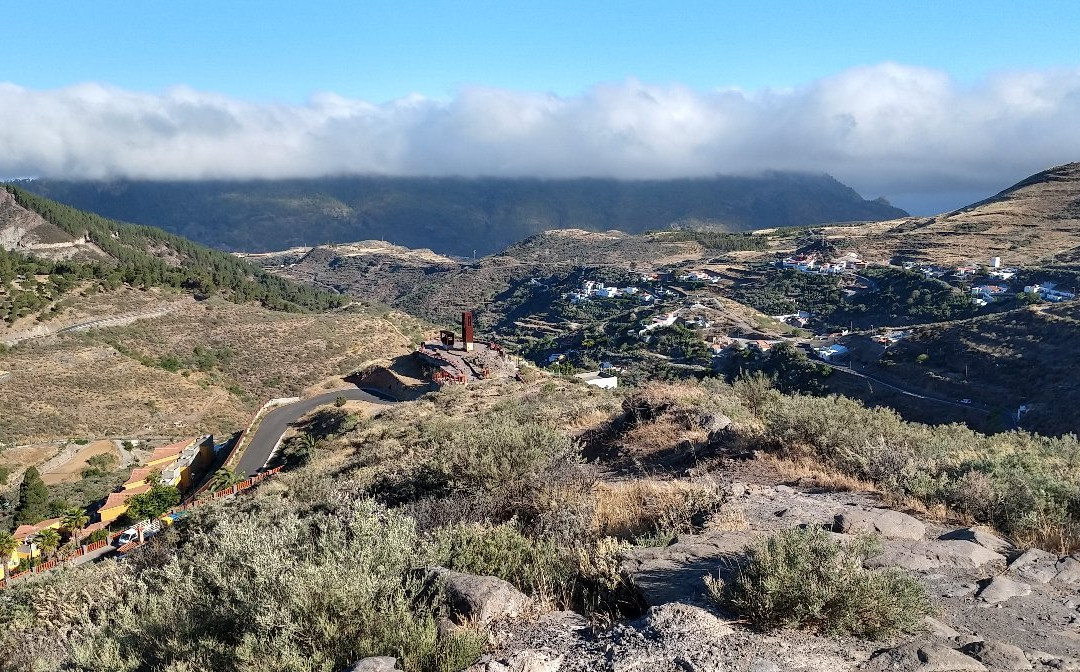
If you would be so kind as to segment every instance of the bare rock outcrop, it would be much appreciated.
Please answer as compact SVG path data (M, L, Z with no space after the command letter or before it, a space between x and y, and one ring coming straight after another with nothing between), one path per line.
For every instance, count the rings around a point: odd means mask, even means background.
M904 513L887 509L866 509L852 507L835 515L834 531L847 534L856 534L861 533L878 534L887 539L902 539L919 540L925 537L925 525L917 519Z
M467 668L465 672L557 672L563 663L564 655L558 654L545 650L525 649L500 657L490 657Z
M993 670L1031 670L1032 666L1021 649L1015 645L993 640L973 642L961 647L961 652L979 661Z
M362 659L349 668L348 672L398 672L397 662L396 658L388 656L376 656Z
M999 536L985 526L976 526L972 527L961 528L944 533L938 538L942 540L959 540L972 542L997 553L1007 556L1015 551L1015 547L1009 542Z
M1015 597L1022 597L1031 594L1032 590L1031 586L1002 575L993 577L978 591L977 596L980 600L992 604L1000 603Z
M947 568L973 569L992 563L1004 563L1006 557L971 541L956 540L908 541L887 540L883 544L883 553L869 560L868 567L897 567L918 571L926 571Z
M940 644L925 642L912 642L878 652L862 669L866 672L986 672L987 668L983 663L956 650Z

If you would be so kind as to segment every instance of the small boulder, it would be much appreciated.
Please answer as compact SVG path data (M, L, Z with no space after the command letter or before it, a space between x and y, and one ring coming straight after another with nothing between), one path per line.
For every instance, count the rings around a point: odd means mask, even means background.
M732 422L729 417L721 413L707 413L699 416L699 425L710 435L710 439L713 439L730 426Z
M458 621L466 621L486 625L497 619L517 617L526 609L530 602L529 598L507 581L494 576L478 576L452 571L438 566L429 570L429 579L441 580L451 611Z
M376 656L362 659L349 668L348 672L398 672L397 662L396 658L388 656Z
M995 670L1030 670L1032 666L1020 648L1014 645L993 640L971 642L960 648L961 652L977 660Z
M1072 556L1065 556L1056 563L1057 572L1052 580L1058 583L1062 583L1068 585L1074 585L1080 583L1080 560Z
M942 645L925 642L913 642L877 652L862 669L868 672L986 672L987 667L980 662L957 651Z
M923 619L927 632L936 637L949 640L960 637L961 633L945 623L933 617L928 616Z
M467 668L465 672L556 672L562 664L564 656L550 652L532 649L526 649L495 660L491 660L475 664Z
M698 637L714 642L732 633L732 625L703 608L678 602L675 602L649 608L640 629L657 639L680 639L690 636Z
M769 660L757 656L751 663L749 670L749 672L781 672L779 666L775 663Z
M987 582L977 594L978 598L987 603L994 604L1006 601L1014 597L1026 596L1032 592L1031 586L1002 575L994 577Z
M834 531L847 534L868 533L874 533L879 534L887 539L903 539L918 540L923 538L925 533L925 526L920 520L903 513L886 509L877 509L867 510L856 508L852 508L841 513L836 514L834 520Z
M1046 668L1062 672L1077 672L1080 668L1080 660L1064 657L1058 655L1036 650L1030 650L1026 652L1027 658L1033 663L1040 665Z
M962 528L940 535L939 540L963 540L975 543L997 553L1007 554L1016 549L1013 545L995 534L988 528L984 526L973 526L975 527Z
M1027 581L1044 584L1050 582L1058 573L1058 556L1043 550L1033 548L1025 552L1008 565L1010 573Z

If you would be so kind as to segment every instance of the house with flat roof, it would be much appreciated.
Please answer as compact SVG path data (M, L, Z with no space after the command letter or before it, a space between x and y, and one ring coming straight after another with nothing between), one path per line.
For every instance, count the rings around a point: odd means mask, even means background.
M617 376L604 374L599 371L576 374L575 376L586 383L603 389L613 389L617 388L618 382Z
M214 442L212 434L203 437L186 439L155 449L145 465L133 469L127 481L121 487L119 491L111 493L97 510L102 523L111 523L126 513L130 498L150 491L152 487L151 478L156 474L161 484L175 487L182 492L190 489L213 461Z
M847 347L839 344L834 344L829 346L820 348L817 352L820 358L826 361L833 361L836 359L846 356L849 351Z

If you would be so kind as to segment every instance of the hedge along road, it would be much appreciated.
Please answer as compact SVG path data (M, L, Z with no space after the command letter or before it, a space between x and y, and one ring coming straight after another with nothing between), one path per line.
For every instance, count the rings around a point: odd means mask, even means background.
M236 475L251 476L258 472L267 462L289 426L311 411L321 406L332 404L338 396L355 401L362 401L378 405L391 405L395 402L381 398L369 392L355 388L350 388L326 393L273 409L264 416L240 459L235 471Z

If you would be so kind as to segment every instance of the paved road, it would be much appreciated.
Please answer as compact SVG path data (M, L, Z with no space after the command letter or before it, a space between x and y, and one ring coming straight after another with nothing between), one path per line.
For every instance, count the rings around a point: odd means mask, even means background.
M337 396L343 396L350 400L363 401L380 405L390 405L394 402L381 399L373 394L360 389L351 388L343 390L332 391L291 404L273 409L264 416L242 455L235 472L239 475L249 476L255 474L266 464L288 427L308 413L318 407L333 403Z
M816 360L821 364L828 366L835 370L866 379L905 395L920 399L953 406L958 408L979 410L988 414L991 410L987 405L976 402L965 404L958 401L941 397L915 392L885 381L873 376L842 365Z

